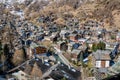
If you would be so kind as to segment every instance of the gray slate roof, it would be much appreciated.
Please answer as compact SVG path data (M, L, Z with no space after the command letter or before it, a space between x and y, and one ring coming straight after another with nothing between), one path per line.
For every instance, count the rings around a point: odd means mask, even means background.
M94 56L96 60L111 60L110 55L108 55L112 52L108 50L98 50L95 52L93 52L93 56Z
M71 53L76 54L78 55L81 51L82 50L73 49Z

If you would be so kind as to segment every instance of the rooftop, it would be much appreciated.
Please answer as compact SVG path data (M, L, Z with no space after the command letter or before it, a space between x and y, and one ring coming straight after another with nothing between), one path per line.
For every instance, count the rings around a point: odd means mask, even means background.
M93 56L94 56L96 60L111 60L110 55L111 51L107 50L98 50L95 52L93 52Z
M50 75L53 79L58 80L58 78L66 77L67 79L68 80L81 80L79 79L80 77L80 71L76 70L77 69L70 68L63 64L59 64L58 66Z
M77 54L78 55L81 51L82 50L73 49L71 53Z

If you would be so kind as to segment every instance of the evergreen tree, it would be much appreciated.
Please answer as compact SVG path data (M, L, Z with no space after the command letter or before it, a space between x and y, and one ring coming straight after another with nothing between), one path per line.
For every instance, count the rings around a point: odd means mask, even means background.
M103 41L102 44L102 48L100 49L105 50L106 46L106 45Z
M2 43L0 41L0 52L2 49Z
M5 55L3 54L0 56L0 60L2 64L4 64L4 63L6 60L7 59ZM1 67L0 71L5 71L7 68L8 67L3 65L2 67Z
M92 50L94 51L101 50L105 50L106 46L107 45L103 42L101 40L98 44L94 43L93 42Z
M5 44L3 50L4 54L8 59L9 55L9 49L8 44Z
M1 55L3 51L2 47L2 43L0 41L0 55Z
M96 43L93 43L92 48L93 51L96 51L98 47Z
M97 45L97 49L101 50L105 50L106 46L106 44L104 42L100 41Z
M61 80L67 80L64 76Z

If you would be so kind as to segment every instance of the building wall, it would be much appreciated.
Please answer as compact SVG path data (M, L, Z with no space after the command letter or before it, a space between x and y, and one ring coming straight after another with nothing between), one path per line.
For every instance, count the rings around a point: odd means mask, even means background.
M110 61L106 61L105 67L109 67L110 65Z
M101 61L101 67L104 68L106 64L106 61Z
M109 67L110 63L110 61L96 61L95 67L96 66L98 68L105 68Z
M13 76L17 77L18 80L26 80L30 77L26 77L29 76L25 73L21 71L17 72L16 72L12 74Z
M32 49L32 53L35 54L42 54L47 52L47 48L43 47L39 47L41 46L37 47L34 49Z
M116 36L116 40L119 41L120 41L120 36Z
M27 57L30 58L32 57L32 49L31 48L27 48Z
M64 51L68 50L68 45L65 43L61 43L60 46L60 50Z
M96 61L95 67L96 66L97 68L101 68L101 61Z
M68 48L68 52L71 52L72 48L73 47L69 45Z
M74 42L75 38L74 36L70 36L70 40L73 40Z

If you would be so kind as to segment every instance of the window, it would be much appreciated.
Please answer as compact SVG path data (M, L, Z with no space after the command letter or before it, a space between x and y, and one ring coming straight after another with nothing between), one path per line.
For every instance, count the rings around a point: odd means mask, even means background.
M21 74L21 76L24 76L24 74Z

